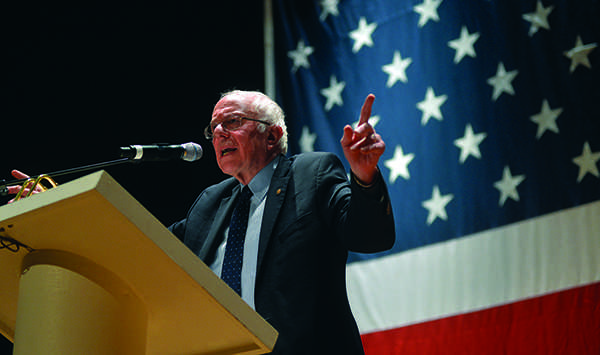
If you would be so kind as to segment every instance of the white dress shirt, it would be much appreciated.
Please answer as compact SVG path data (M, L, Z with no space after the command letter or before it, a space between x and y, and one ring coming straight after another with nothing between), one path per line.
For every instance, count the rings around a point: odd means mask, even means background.
M250 202L249 220L245 238L244 247L241 277L242 300L246 301L254 310L254 294L257 266L259 239L266 198L266 194L268 190L273 173L277 165L277 158L267 165L249 182L248 186L253 193ZM220 277L221 275L229 228L227 226L223 240L217 250L215 260L209 267Z

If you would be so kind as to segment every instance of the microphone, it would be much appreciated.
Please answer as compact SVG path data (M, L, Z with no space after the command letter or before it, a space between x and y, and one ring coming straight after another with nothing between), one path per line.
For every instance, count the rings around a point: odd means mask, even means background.
M198 160L202 157L203 153L202 147L196 143L190 142L185 144L175 145L162 144L146 145L132 145L128 147L121 147L120 150L121 151L120 156L123 158L128 158L132 160L145 161L165 161L179 159L191 162Z

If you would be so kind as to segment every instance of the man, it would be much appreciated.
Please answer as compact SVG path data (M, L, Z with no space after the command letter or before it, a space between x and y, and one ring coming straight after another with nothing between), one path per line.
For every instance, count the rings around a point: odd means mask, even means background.
M272 354L364 354L360 336L349 306L345 282L345 264L349 250L368 253L386 250L392 247L395 237L394 225L390 202L385 184L376 165L385 148L384 142L368 122L375 96L369 94L363 106L357 130L345 126L341 144L352 171L350 182L339 159L331 153L306 153L287 158L287 133L283 113L280 107L264 94L257 92L234 91L224 95L214 108L211 121L204 134L212 142L220 170L233 177L203 190L184 219L168 228L235 290L252 307L280 333ZM15 178L26 177L21 172L14 171ZM19 192L17 186L9 192Z
M345 285L345 267L348 251L376 252L391 249L395 238L393 218L388 194L377 164L385 148L384 142L368 122L374 98L372 94L366 98L357 129L345 126L341 143L345 156L352 170L350 183L339 159L331 153L307 153L287 158L287 134L283 113L277 104L263 94L256 92L234 91L224 95L214 108L211 121L204 133L212 142L220 170L233 177L203 191L189 211L187 218L171 226L170 230L229 284L241 294L242 298L280 332L273 354L362 354L363 350L357 327L350 310ZM234 239L238 229L245 229L240 266L233 267L239 275L231 277L231 258L228 254L228 239ZM251 190L251 195L246 226L239 227L232 216L238 214L236 204L245 186Z

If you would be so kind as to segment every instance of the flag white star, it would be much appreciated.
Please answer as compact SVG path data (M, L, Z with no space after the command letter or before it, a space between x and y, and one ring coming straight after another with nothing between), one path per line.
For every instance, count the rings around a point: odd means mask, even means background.
M532 121L538 125L536 137L539 140L547 129L555 133L559 133L559 130L556 121L558 117L562 112L563 108L551 109L548 102L545 98L542 103L541 111L537 114L530 117L531 121Z
M582 154L579 156L572 159L574 164L578 165L579 169L578 177L577 182L581 182L588 172L595 177L600 177L600 173L596 164L600 159L600 151L596 152L592 152L588 141L584 143Z
M299 40L298 44L296 49L288 52L288 56L293 62L292 72L294 73L301 67L310 68L310 64L308 60L308 56L314 52L314 48L310 46L306 46L303 40Z
M402 147L398 144L395 149L394 156L390 159L385 161L384 164L390 170L389 181L393 184L399 176L407 180L411 177L408 170L408 165L414 158L414 154L410 153L408 154L404 154Z
M597 43L583 44L581 37L577 35L575 46L568 51L564 51L564 55L571 60L570 71L572 74L580 64L590 69L591 69L591 64L588 58L589 53L597 47Z
M462 26L460 36L458 39L452 40L448 42L448 46L456 50L453 62L457 64L467 55L473 58L477 57L474 48L474 43L479 39L480 35L478 32L471 34L470 35L466 26Z
M339 0L322 0L320 3L322 10L319 19L321 20L319 21L324 21L327 17L330 14L334 16L338 16L339 14L338 6Z
M394 53L392 63L382 66L383 71L388 74L388 79L386 85L389 89L391 87L399 80L404 83L407 83L408 80L405 72L408 66L412 63L412 59L408 58L402 59L400 52L396 50Z
M503 171L503 175L501 180L494 183L494 187L500 191L499 205L503 206L505 202L509 197L515 201L519 201L520 198L517 189L518 185L525 179L525 175L518 175L513 177L509 167L505 166Z
M537 3L535 12L523 14L522 17L525 20L530 22L531 24L529 31L529 36L532 36L541 28L548 30L550 30L550 26L547 18L551 11L553 10L554 6L549 6L545 9L541 1L538 0Z
M354 30L349 33L350 37L354 40L354 44L352 49L353 53L357 53L364 45L371 47L373 46L372 34L377 27L377 25L375 22L368 24L365 18L361 17L359 20L358 29Z
M454 145L461 149L459 161L462 165L467 158L471 155L478 159L482 158L481 157L481 153L479 147L479 145L487 136L486 132L474 134L471 124L467 124L465 130L464 137L454 140Z
M420 16L418 24L419 27L423 27L429 20L438 21L440 20L437 10L439 6L442 2L442 0L424 0L424 2L420 4L413 7L413 10L419 14Z
M442 121L443 117L441 112L440 107L447 99L447 95L434 96L435 94L432 87L428 87L426 93L425 99L417 104L417 108L422 111L422 116L421 123L423 126L427 124L431 116L439 121Z
M502 93L507 93L514 96L515 92L512 83L512 82L518 74L518 70L514 70L507 72L502 62L499 62L496 74L495 76L488 79L487 83L493 87L492 101L496 101Z
M341 95L342 92L345 87L346 83L344 82L338 82L335 76L332 75L330 78L330 86L326 88L320 90L320 92L326 99L325 110L329 111L336 105L343 106L343 101Z
M313 152L314 150L314 144L316 140L317 136L317 134L315 133L311 133L308 126L303 126L301 136L299 141L299 145L301 150L301 152Z
M451 194L441 195L438 185L435 185L433 189L432 195L431 199L422 202L422 206L428 210L427 225L431 225L435 220L435 219L439 218L445 221L448 217L446 211L446 205L455 197Z

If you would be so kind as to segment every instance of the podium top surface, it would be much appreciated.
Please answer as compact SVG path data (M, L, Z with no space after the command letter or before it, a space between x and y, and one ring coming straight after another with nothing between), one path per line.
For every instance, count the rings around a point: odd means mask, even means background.
M22 246L16 250L15 243L8 248L0 246L0 332L12 340L15 328L19 280L21 273L23 257L32 250L61 250L84 257L102 266L120 277L141 300L148 311L147 354L178 354L229 353L260 354L272 349L278 333L254 311L195 255L146 210L111 177L105 172L98 172L0 208L0 236L18 241Z

